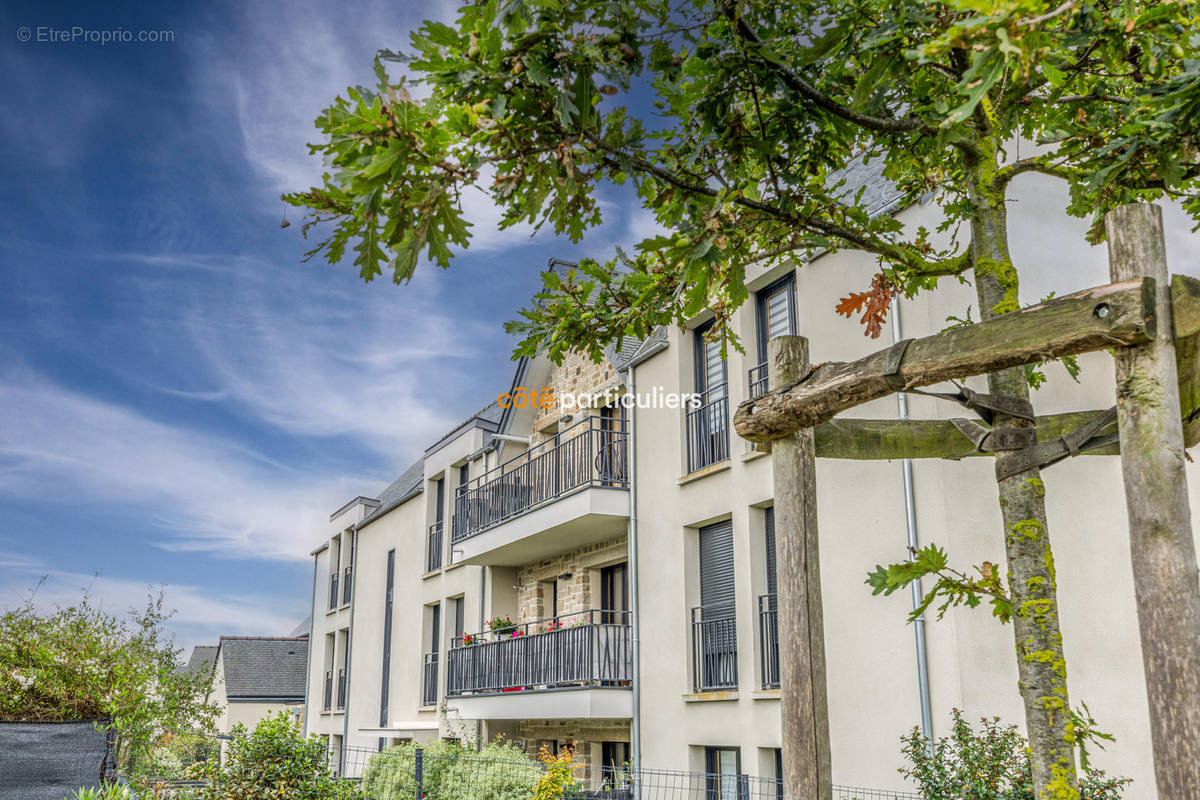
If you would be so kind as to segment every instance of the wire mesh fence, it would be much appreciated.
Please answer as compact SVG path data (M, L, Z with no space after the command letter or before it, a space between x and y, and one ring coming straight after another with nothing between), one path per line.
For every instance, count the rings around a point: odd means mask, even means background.
M496 759L465 753L451 757L426 753L419 748L378 751L367 748L346 747L341 754L331 752L331 759L341 759L340 774L349 779L361 780L366 796L374 800L411 797L427 800L490 800L494 798L531 798L547 768L542 762L530 758ZM563 800L784 800L783 784L776 778L732 773L717 773L618 766L595 766L577 762L573 768L573 780L563 792ZM920 793L864 787L834 786L834 800L922 800Z
M382 750L349 746L337 748L327 743L326 757L329 773L356 785L364 800L531 800L549 771L546 764L515 749L511 757L497 758L467 750L431 753L420 747L404 746ZM561 792L562 800L785 800L784 788L778 779L744 774L592 765L584 759L575 762ZM193 739L184 751L196 759L191 763L177 764L177 756L160 764L161 774L142 773L136 800L189 800L203 796L205 780L196 780L198 766L221 768L221 741ZM922 800L920 793L862 787L834 786L833 800Z

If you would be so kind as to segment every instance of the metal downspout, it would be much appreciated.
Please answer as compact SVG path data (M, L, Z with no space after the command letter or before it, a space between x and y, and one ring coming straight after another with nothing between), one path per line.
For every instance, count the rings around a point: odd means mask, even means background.
M316 614L316 604L317 574L318 570L317 563L318 555L313 555L313 573L312 592L310 604L310 627L307 644L307 650L304 717L302 728L302 735L303 739L308 739L308 727L309 715L312 707L309 698L311 690L311 667L313 660L313 643Z
M346 678L345 685L346 701L343 711L343 733L342 744L339 756L339 775L345 775L345 757L348 744L348 734L351 703L351 675L352 645L354 614L358 599L357 595L356 586L359 569L356 556L358 531L355 527L351 532L351 606L347 633L345 662Z
M926 641L925 620L923 615L914 622L917 671L922 733L929 742L933 742L933 731ZM911 459L906 458L901 461L905 508L905 517L910 561L914 558L913 551L919 548L918 530L916 521L912 463ZM894 343L903 339L900 315L900 305L898 301L893 306L892 327ZM923 603L923 586L918 579L911 584L912 606L914 610ZM907 395L901 391L896 393L899 420L908 420Z
M633 761L633 799L638 800L640 787L639 769L641 764L640 742L640 623L637 532L637 490L635 421L637 409L634 373L635 367L631 364L628 369L627 393L635 397L630 410L627 437L630 508L627 545L629 558L631 617L632 699L631 739L631 757Z

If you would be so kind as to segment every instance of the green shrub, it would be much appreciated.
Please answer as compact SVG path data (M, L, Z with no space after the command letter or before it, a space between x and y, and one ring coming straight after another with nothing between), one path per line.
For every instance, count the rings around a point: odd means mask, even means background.
M132 759L145 758L165 731L209 728L219 709L205 701L211 677L192 675L178 669L179 654L163 625L170 615L162 610L162 597L150 600L145 611L118 618L93 606L86 594L77 604L46 613L40 612L29 602L0 616L0 721L58 721L103 720L99 725L115 736L117 767L124 769Z
M1034 800L1032 774L1027 741L1014 726L1003 726L997 718L983 718L978 732L964 719L961 711L954 709L951 735L939 739L931 745L916 727L904 738L902 750L911 765L898 771L917 784L926 800ZM1125 785L1132 781L1128 778L1109 778L1101 770L1090 770L1080 779L1080 800L1119 800Z
M109 783L100 788L81 788L64 800L128 800L130 794L126 787L113 783Z
M430 800L531 800L543 771L542 766L517 745L501 740L486 745L479 753L468 753L455 762L444 780L449 789L444 798L431 796Z
M326 744L318 737L302 738L298 726L287 712L280 712L259 722L252 733L240 724L233 729L225 764L221 769L208 775L209 782L200 793L201 800L261 800L268 797L274 800L364 800L356 782L333 778L328 769Z
M454 763L464 752L460 745L456 743L439 741L421 745L414 742L408 742L393 746L371 757L362 777L363 793L374 800L412 800L416 795L415 764L415 751L419 746L423 751L423 789L430 798L442 797L444 777Z
M468 751L455 743L437 742L426 744L407 743L389 748L371 758L362 780L363 793L372 800L411 800L416 797L415 752L419 746L423 752L423 773L422 789L427 800L529 800L533 797L544 771L542 766L514 744L498 741L484 747L480 752Z

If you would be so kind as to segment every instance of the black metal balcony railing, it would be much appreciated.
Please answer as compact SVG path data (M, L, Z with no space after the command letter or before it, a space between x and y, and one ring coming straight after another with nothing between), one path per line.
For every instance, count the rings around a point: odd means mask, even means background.
M693 689L697 692L734 688L738 686L736 619L732 605L723 605L692 608Z
M438 697L438 668L439 654L434 652L424 654L422 689L422 705L427 706L437 705Z
M427 553L426 572L432 572L441 568L443 561L443 521L439 520L429 527L427 541Z
M345 568L342 581L342 604L346 605L350 603L352 598L352 565Z
M721 383L701 394L702 405L686 412L687 461L689 473L729 459L729 421L727 384Z
M345 668L338 669L337 680L337 703L336 708L340 710L345 708L346 704L347 685L346 678L346 672Z
M327 711L331 710L333 697L333 672L328 670L325 675L323 703L322 710Z
M769 385L768 362L764 362L748 370L748 398L753 399L763 395L768 391Z
M471 481L459 490L455 503L455 520L451 530L453 543L468 538L492 526L588 487L628 489L628 480L625 420L590 416Z
M780 676L777 598L775 594L767 594L758 597L761 670L761 686L765 689L780 688Z
M629 611L588 610L518 625L512 628L456 637L448 654L448 695L453 696L552 688L577 688L603 686L627 686L633 677Z
M330 576L329 609L336 609L338 605L339 595L338 589L339 585L339 575L335 570Z

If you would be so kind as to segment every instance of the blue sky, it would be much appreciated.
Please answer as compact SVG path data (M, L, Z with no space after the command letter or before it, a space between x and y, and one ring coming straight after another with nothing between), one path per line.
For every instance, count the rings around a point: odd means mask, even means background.
M483 196L469 198L478 238L448 271L425 267L409 286L361 282L350 265L302 264L299 225L282 230L280 192L310 186L321 166L306 154L317 112L349 84L370 82L372 57L380 47L401 48L420 17L449 17L450 4L258 2L4 8L0 54L0 186L0 270L0 606L18 604L44 574L39 602L69 602L86 586L113 611L143 602L147 586L165 585L181 644L189 645L225 634L283 634L307 614L312 549L330 513L355 494L376 492L443 431L493 398L511 378L511 342L500 327L530 297L547 258L602 254L614 240L639 240L651 224L635 207L608 202L606 224L578 246L550 235L495 231L496 213ZM15 33L21 28L171 30L172 43L19 42Z

